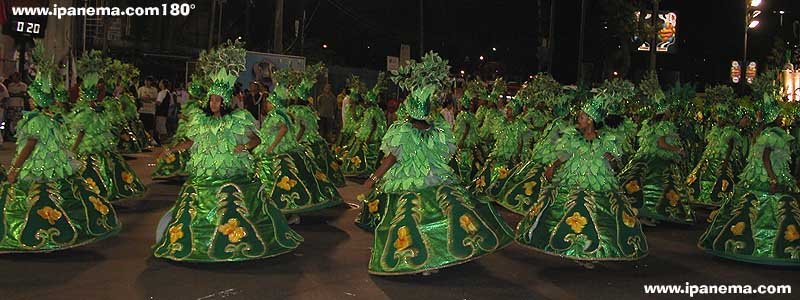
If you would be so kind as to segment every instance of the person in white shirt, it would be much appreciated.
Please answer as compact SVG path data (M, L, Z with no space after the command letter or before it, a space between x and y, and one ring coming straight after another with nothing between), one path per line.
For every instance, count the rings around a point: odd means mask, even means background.
M158 92L158 91L153 85L153 77L148 77L145 81L143 86L139 87L137 91L139 100L141 105L139 110L140 118L146 130L156 139L155 124L155 116L156 106L155 102Z
M155 103L156 105L156 129L157 137L156 141L161 144L162 139L166 137L168 133L167 127L166 125L170 110L174 103L174 99L171 90L170 92L171 84L168 80L161 80L159 83L159 91L157 95Z

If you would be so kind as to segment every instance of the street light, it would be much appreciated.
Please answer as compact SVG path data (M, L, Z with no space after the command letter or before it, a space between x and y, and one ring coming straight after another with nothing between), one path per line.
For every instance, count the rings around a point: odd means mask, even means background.
M744 27L744 39L743 56L742 65L747 65L747 54L748 36L748 32L750 29L754 29L759 25L760 21L755 19L761 14L760 10L756 9L762 2L762 0L745 0L746 7L745 11L744 20L745 29Z
M496 49L498 48L494 47L491 49L495 52L498 50Z
M480 56L479 58L482 62L484 60L484 56Z

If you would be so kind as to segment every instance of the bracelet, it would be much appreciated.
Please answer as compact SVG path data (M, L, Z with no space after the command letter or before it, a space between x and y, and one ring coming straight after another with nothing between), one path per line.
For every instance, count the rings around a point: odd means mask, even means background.
M377 183L378 182L378 178L373 174L375 173L371 174L370 173L369 180L373 181L373 183Z

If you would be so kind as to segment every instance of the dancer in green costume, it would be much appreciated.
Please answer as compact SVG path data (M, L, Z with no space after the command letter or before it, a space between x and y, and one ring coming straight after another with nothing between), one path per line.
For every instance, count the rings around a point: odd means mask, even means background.
M344 113L343 126L334 150L334 153L341 159L344 153L355 138L356 131L358 128L358 121L362 118L363 108L359 103L361 101L361 97L366 93L366 88L360 80L358 76L353 75L347 82L349 93L347 97L349 100L349 105L343 107Z
M671 120L672 107L689 99L681 99L674 97L675 93L671 92L669 98L658 87L649 93L648 98L651 103L653 116L642 124L641 129L638 134L639 149L619 176L625 191L632 200L632 206L638 210L638 215L643 224L650 225L655 225L655 221L663 221L675 223L694 224L694 211L688 204L688 189L683 176L681 164L686 154L682 147L681 140L677 133L677 128Z
M522 245L544 253L579 261L627 261L640 259L648 253L648 246L635 213L625 197L610 162L620 153L616 136L596 130L606 114L605 97L601 94L585 104L577 119L576 128L565 129L556 147L558 158L546 170L544 176L550 182L529 212L518 225L515 239Z
M26 113L17 128L17 149L7 182L3 183L0 191L0 253L19 252L48 252L72 248L95 242L117 234L121 227L113 206L91 188L78 174L80 164L69 149L69 134L59 116L48 109L54 101L56 90L51 79L60 77L55 74L55 65L52 59L45 56L44 47L38 43L33 56L38 68L37 76L27 91L37 106L34 110Z
M740 172L744 157L747 141L741 136L740 131L735 124L732 124L733 116L732 110L726 102L733 98L733 90L726 86L716 86L707 91L708 97L711 103L715 103L715 125L708 132L706 138L706 147L700 160L688 176L687 183L690 187L690 201L694 204L716 207L732 196L736 180L734 176Z
M311 90L316 82L319 75L326 68L321 63L306 67L302 81L295 90L295 97L301 104L293 105L288 108L288 112L300 127L297 139L299 143L307 148L306 154L313 157L314 161L330 181L337 187L341 187L345 186L345 180L341 170L341 163L333 154L327 142L321 135L319 131L319 119L318 115L306 100L310 97Z
M556 145L562 134L563 130L571 128L571 123L567 120L569 112L569 99L574 95L560 94L555 98L547 99L546 106L552 109L551 114L556 117L545 127L544 132L536 142L531 151L527 154L523 164L514 169L506 182L501 188L496 197L497 203L517 214L524 215L528 213L536 202L543 187L547 182L543 175L548 165L557 159Z
M713 255L729 259L759 264L800 266L800 199L798 199L798 187L790 169L791 151L790 146L794 139L781 127L790 124L797 116L797 103L785 103L783 111L783 118L778 118L781 109L775 99L780 98L778 85L776 83L770 91L765 91L760 106L761 110L756 118L761 127L758 137L750 151L747 163L739 177L735 190L735 196L727 199L718 210L712 213L711 223L700 239L698 246ZM770 81L775 79L773 72Z
M265 196L272 200L283 213L292 215L290 219L291 223L299 223L299 218L296 214L315 211L342 204L342 199L333 183L329 179L326 173L317 167L312 158L305 153L305 147L297 142L298 127L292 120L286 108L286 102L292 99L294 91L301 82L302 75L297 71L281 70L275 73L276 84L273 92L268 99L267 109L268 113L259 132L262 142L254 151L259 161L258 170L258 175L264 187Z
M501 249L511 242L509 230L490 205L478 201L457 184L458 180L448 164L455 149L455 138L449 129L431 124L431 101L447 83L449 65L436 54L431 53L424 56L421 63L412 62L409 66L402 67L393 78L403 89L410 90L410 96L403 104L408 117L393 124L384 137L381 148L386 155L381 165L365 184L366 188L371 189L375 186L374 199L369 203L384 202L379 213L382 217L374 231L374 241L368 269L371 274L380 275L430 274L441 268L464 263Z
M181 113L179 117L178 124L175 134L173 135L171 144L165 147L165 152L169 152L169 154L158 157L156 161L156 165L151 175L154 180L164 180L182 178L189 176L185 168L187 163L190 159L189 150L173 151L169 149L181 144L187 138L188 128L191 123L191 119L194 115L204 113L200 107L198 107L199 103L198 98L194 95L199 95L200 91L192 94L193 100L182 105Z
M375 86L365 95L363 103L365 106L361 118L357 120L355 135L351 142L342 155L342 165L341 169L345 176L361 177L365 177L372 173L380 162L381 157L379 149L381 140L386 131L387 123L386 118L384 113L377 104L378 99L386 85L384 73L380 73Z
M103 66L103 58L99 51L92 51L85 54L78 62L78 71L85 75L78 104L73 109L68 119L69 126L72 132L73 143L72 151L77 154L79 159L87 163L80 172L91 188L110 201L140 197L145 193L146 189L134 171L121 155L116 150L118 139L113 135L110 122L100 103L97 103L97 85Z
M254 119L247 110L230 110L230 101L237 74L244 69L245 51L238 42L234 43L229 42L216 49L201 53L199 70L192 80L197 84L208 87L208 99L201 104L204 111L190 118L185 141L171 150L190 150L191 158L186 167L189 177L182 187L176 205L161 219L153 252L154 256L177 261L200 262L220 262L262 259L287 253L297 248L303 239L289 227L285 219L272 200L262 193L261 184L255 177L255 160L249 151L259 144Z
M141 122L138 118L138 114L134 98L129 92L130 86L135 82L139 75L139 70L133 65L114 60L112 64L108 67L106 74L108 86L113 88L113 96L115 105L114 110L119 123L119 139L118 148L121 153L138 153L148 147L148 138L144 131Z
M456 172L463 183L468 183L472 181L481 169L483 157L479 149L480 141L478 134L478 123L475 113L475 108L477 103L473 100L485 97L486 90L482 83L477 80L471 80L465 86L464 93L459 102L460 106L460 110L455 121L455 132L457 151L450 163L450 165Z

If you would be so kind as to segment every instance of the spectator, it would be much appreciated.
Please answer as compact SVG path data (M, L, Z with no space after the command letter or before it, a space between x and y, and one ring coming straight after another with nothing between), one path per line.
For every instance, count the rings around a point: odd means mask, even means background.
M3 133L5 128L5 104L9 97L9 93L4 83L0 82L0 147L4 141Z
M75 104L77 101L80 95L80 85L81 87L83 81L81 77L77 77L75 81L69 90L69 100L71 104Z
M155 103L158 91L153 85L154 77L147 77L144 82L144 86L139 87L137 91L140 106L139 110L140 118L146 131L150 133L153 138L157 140L155 129L155 121L156 103Z
M174 98L171 91L171 83L167 80L161 80L159 83L159 91L155 102L156 104L156 110L155 114L156 118L156 142L162 145L161 141L168 135L167 122L170 110L174 102Z
M321 134L330 140L337 134L336 118L338 114L337 107L337 99L333 92L330 84L325 84L322 93L318 97L316 105L320 118L320 128Z
M27 101L25 100L28 98L27 91L28 86L20 80L20 73L13 73L10 82L7 88L10 96L6 102L6 119L8 127L6 133L11 137L15 136L16 124L21 117L21 112Z
M244 105L245 109L249 111L254 118L260 120L261 111L261 107L260 105L264 95L261 84L253 80L250 84L245 97L244 101Z

